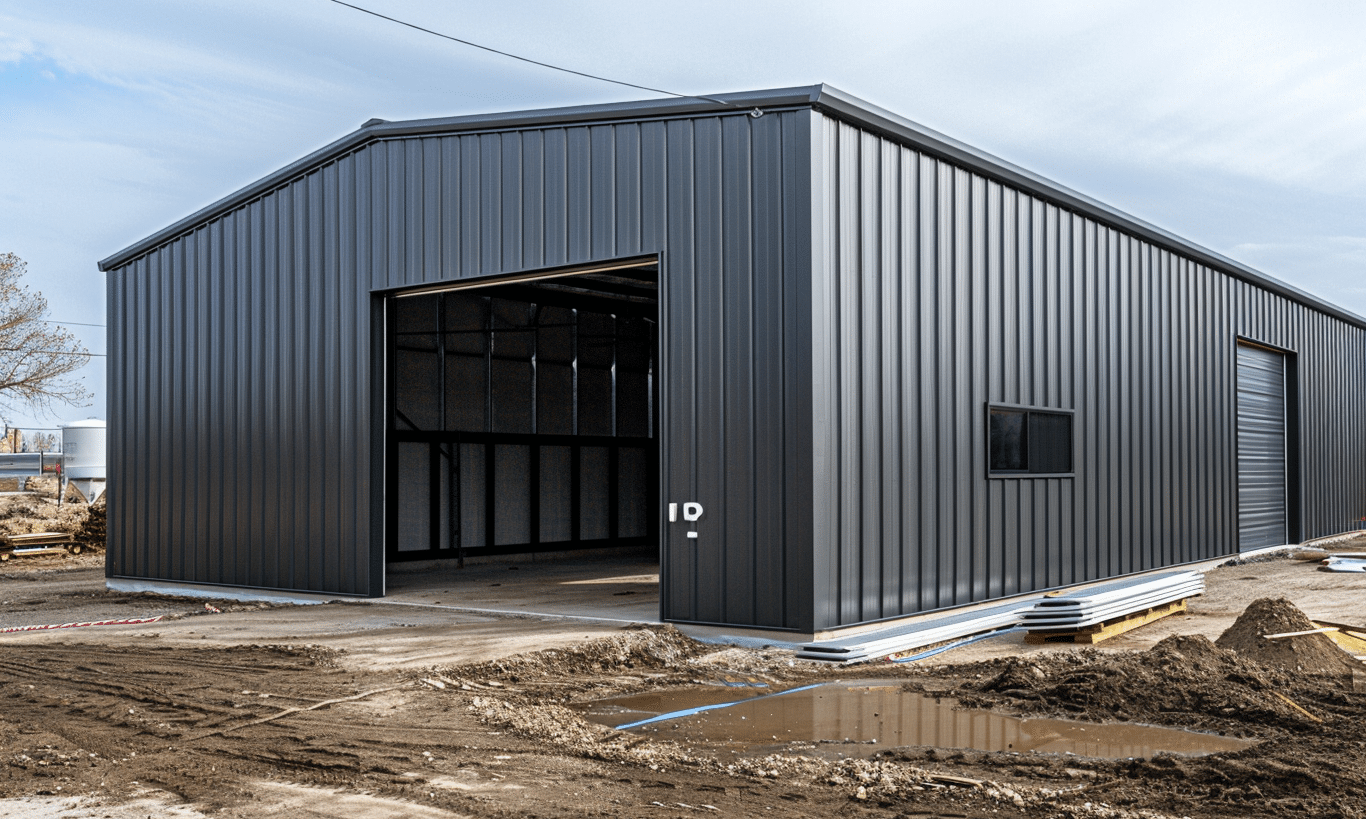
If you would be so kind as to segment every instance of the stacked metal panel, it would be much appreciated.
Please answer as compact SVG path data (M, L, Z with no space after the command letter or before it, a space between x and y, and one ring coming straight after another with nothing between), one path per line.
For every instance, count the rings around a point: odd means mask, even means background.
M1204 593L1204 575L1195 571L1176 571L1156 575L1125 579L1053 596L940 617L847 638L810 643L802 646L796 656L800 658L847 664L865 661L949 641L1018 626L1033 632L1058 633L1082 629Z
M1180 571L1104 584L1061 596L1046 597L1021 614L1022 625L1032 632L1069 632L1103 623L1204 593L1204 575L1194 571Z
M846 638L809 643L801 647L796 656L800 658L847 664L875 659L897 653L1018 625L1021 613L1030 607L1030 602L1026 601L959 613Z
M1335 572L1366 572L1366 558L1359 554L1352 554L1348 555L1331 555L1322 562L1324 570Z

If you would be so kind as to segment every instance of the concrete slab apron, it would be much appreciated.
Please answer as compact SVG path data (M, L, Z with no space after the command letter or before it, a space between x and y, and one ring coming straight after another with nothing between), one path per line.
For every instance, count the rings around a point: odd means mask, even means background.
M438 565L411 571L401 566L389 566L387 597L373 602L382 604L438 608L481 614L525 616L623 625L659 622L659 569L657 561L636 559L624 560L592 559L467 565L465 569Z

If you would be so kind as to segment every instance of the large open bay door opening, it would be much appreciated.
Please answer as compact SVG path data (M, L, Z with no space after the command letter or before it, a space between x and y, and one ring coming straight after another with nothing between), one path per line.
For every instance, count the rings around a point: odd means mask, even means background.
M1289 479L1287 357L1279 352L1241 343L1237 347L1237 460L1239 548L1244 551L1261 547L1283 545L1290 540Z
M603 549L655 550L657 561L659 482L658 421L658 263L650 262L460 286L389 297L387 308L389 366L386 549L388 561L453 559L460 563L479 556Z

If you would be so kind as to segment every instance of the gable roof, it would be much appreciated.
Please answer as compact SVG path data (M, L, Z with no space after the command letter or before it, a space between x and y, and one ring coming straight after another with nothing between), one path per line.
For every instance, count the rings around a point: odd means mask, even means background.
M109 272L221 215L366 144L386 139L443 134L501 131L560 125L582 125L632 119L645 120L808 108L889 137L908 146L936 156L1153 243L1362 328L1366 330L1366 319L1327 301L1106 204L826 84L715 95L710 98L670 98L523 111L401 121L370 120L356 130L100 261L99 270ZM720 99L730 105L720 105L711 99Z

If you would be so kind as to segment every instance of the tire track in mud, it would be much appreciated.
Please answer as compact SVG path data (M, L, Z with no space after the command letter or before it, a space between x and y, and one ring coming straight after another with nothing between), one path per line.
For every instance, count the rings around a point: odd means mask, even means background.
M471 724L451 703L425 704L425 692L396 677L333 668L326 653L270 649L88 649L77 646L12 646L0 662L0 754L0 795L92 793L111 796L153 786L212 809L251 801L254 783L279 778L311 787L372 791L462 813L505 814L484 796L465 792L465 780L502 781L481 772L502 752L529 753L529 744ZM379 695L379 702L339 702L314 711L280 712L362 693L385 683L402 687ZM457 789L429 784L464 770ZM223 735L201 736L218 728Z
M208 730L231 730L246 722L276 715L288 705L296 707L357 694L355 674L308 665L292 667L272 651L258 651L242 659L263 661L254 666L186 658L183 652L124 650L114 656L92 662L89 651L71 648L26 647L26 659L0 658L0 694L6 703L2 718L11 722L23 719L76 745L108 755L132 737L146 744L181 746L191 755L197 753L192 736ZM263 672L271 672L272 686L291 692L284 698L255 691ZM288 730L267 732L269 741L288 741L293 738ZM214 754L233 751L234 741L215 743Z
M711 783L697 770L653 771L580 756L540 740L496 729L471 716L466 706L470 692L432 690L402 676L338 668L328 652L284 647L182 648L129 646L113 649L66 644L53 646L9 645L0 662L0 795L93 794L118 800L153 786L210 810L223 809L228 816L250 816L265 780L342 793L363 792L463 815L502 817L600 815L614 817L686 815L690 811L677 805L705 802L748 806L730 815L754 815L768 806L793 806L774 792L781 783ZM831 816L848 798L832 791L785 815ZM375 696L249 724L282 712L397 684L402 687ZM538 689L550 679L528 679L525 687ZM479 669L471 679L492 679Z

